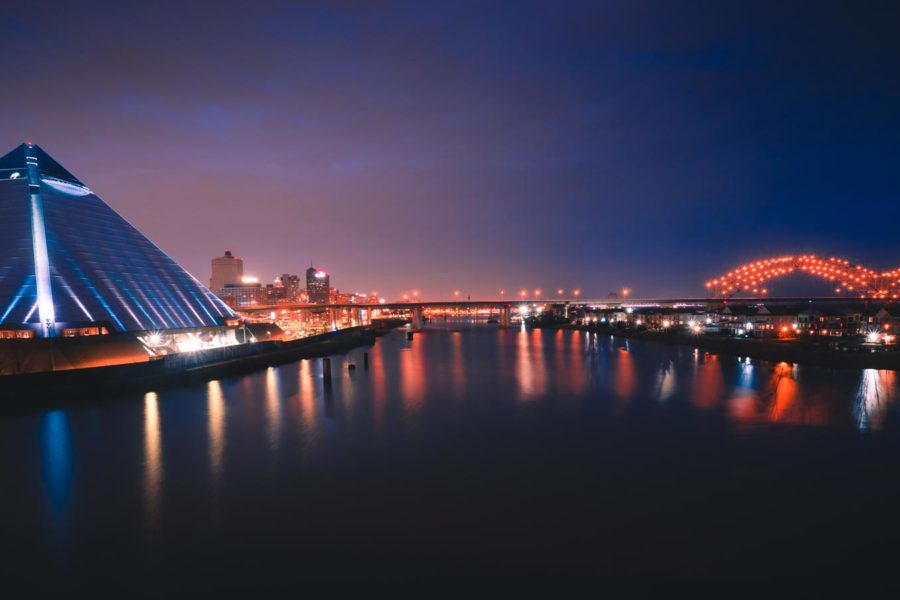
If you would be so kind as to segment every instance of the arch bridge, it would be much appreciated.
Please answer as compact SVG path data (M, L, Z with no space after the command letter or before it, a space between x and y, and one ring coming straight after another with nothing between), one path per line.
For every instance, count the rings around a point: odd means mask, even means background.
M763 296L768 294L768 284L771 280L800 272L834 283L836 294L846 293L865 298L900 298L900 268L880 273L861 265L836 257L823 258L812 254L796 256L785 256L770 258L744 264L721 276L706 283L708 294L713 297L726 298L742 292Z

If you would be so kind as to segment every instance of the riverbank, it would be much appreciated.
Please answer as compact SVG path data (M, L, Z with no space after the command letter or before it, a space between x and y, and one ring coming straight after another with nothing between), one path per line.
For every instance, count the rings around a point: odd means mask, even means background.
M900 351L894 350L875 352L854 352L833 350L816 347L802 340L750 339L720 338L702 335L694 335L670 332L654 332L643 330L604 328L580 325L558 325L559 328L592 332L624 338L663 343L692 346L710 353L752 358L772 362L786 362L834 368L896 370L900 371Z
M297 340L264 342L170 355L148 362L62 371L6 376L0 378L0 388L3 392L0 402L0 410L15 410L26 407L66 404L136 390L155 389L238 375L270 366L310 358L345 352L353 348L372 344L378 335L386 331L385 327L366 326L350 328Z

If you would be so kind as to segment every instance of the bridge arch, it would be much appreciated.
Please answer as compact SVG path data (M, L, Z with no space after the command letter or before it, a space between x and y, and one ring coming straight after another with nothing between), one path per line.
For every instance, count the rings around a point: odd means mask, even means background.
M852 264L847 260L834 257L824 258L811 254L775 257L744 264L721 276L706 282L706 289L711 296L726 298L742 292L764 296L768 294L767 282L797 272L801 272L835 283L835 293L841 294L845 292L865 298L897 298L900 293L900 269L878 273L862 265Z

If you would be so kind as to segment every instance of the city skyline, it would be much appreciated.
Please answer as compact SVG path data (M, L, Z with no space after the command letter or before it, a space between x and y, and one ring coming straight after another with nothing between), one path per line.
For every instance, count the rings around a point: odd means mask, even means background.
M27 139L41 145L87 179L120 213L201 281L208 280L208 259L229 247L246 259L248 271L266 280L281 272L299 273L311 257L339 279L339 288L396 297L414 288L427 297L496 296L498 290L578 288L595 297L626 286L645 297L699 293L705 281L738 263L783 253L837 255L872 266L900 252L891 224L900 214L892 172L900 132L897 41L890 30L889 6L864 12L837 3L757 4L720 10L715 3L601 3L392 4L353 7L267 2L252 12L234 4L181 6L177 19L165 8L87 2L79 6L11 5L0 18L5 54L21 56L25 66L1 93L6 111L0 134L10 148Z
M0 102L0 333L0 504L6 597L59 598L74 591L151 596L293 596L322 584L367 590L500 584L507 591L596 587L639 595L710 582L729 589L883 592L896 581L892 540L900 538L900 331L900 195L895 175L900 149L900 3L835 0L566 0L198 1L87 0L9 4L0 11L0 49L7 61Z

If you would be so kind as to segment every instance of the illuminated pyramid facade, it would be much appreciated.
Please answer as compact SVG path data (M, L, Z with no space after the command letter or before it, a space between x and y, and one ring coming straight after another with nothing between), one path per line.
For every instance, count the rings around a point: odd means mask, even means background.
M56 337L68 328L102 324L111 332L172 330L220 326L236 315L220 300L65 169L36 145L24 144L0 158L0 328L30 330L43 337Z

